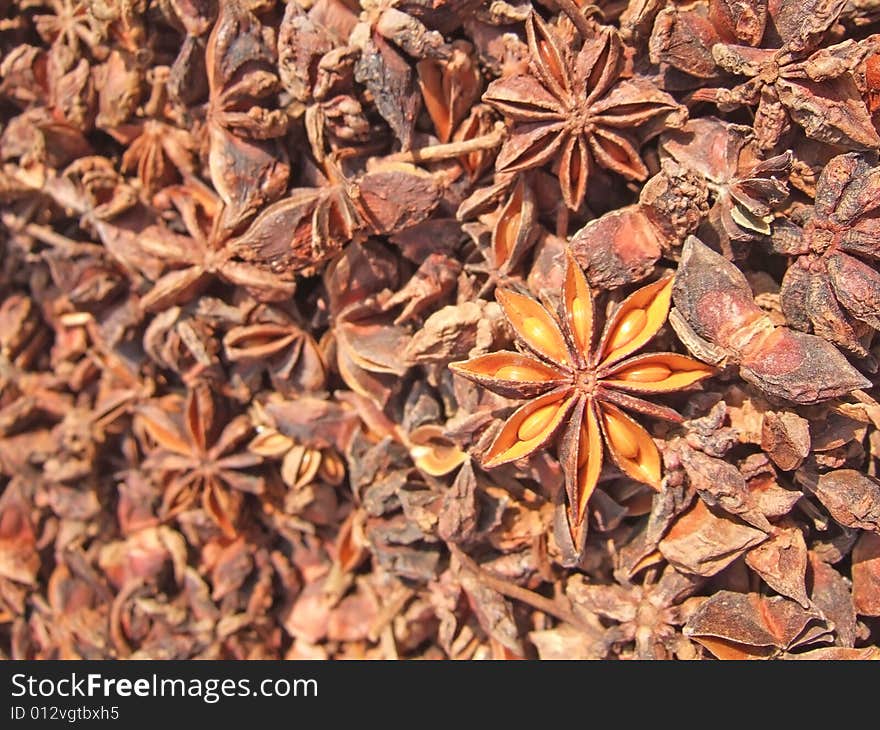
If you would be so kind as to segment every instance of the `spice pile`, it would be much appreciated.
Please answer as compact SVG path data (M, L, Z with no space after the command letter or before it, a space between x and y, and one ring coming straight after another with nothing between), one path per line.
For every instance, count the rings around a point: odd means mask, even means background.
M0 0L0 408L0 656L7 658L783 658L880 659L880 406L875 385L880 375L880 6L872 0L600 0L597 6L574 0Z

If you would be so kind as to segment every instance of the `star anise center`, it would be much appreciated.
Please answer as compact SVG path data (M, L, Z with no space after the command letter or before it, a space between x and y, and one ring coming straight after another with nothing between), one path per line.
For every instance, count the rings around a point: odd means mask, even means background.
M809 243L809 247L811 251L819 255L823 254L831 248L835 243L840 227L830 220L817 220L813 219L807 225L805 229L805 238Z
M758 77L764 84L770 85L775 83L779 78L781 67L778 60L774 58L766 62L763 66Z
M576 389L584 395L588 397L595 397L597 392L600 381L595 370L588 368L576 370L574 377L574 384Z
M566 127L567 131L572 134L590 134L594 131L593 115L590 104L586 103L585 99L573 100L571 104L565 109Z

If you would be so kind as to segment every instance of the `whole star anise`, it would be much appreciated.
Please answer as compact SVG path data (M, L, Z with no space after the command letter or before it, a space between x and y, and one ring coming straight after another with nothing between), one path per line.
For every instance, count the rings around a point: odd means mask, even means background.
M873 330L880 330L880 275L876 267L880 252L877 235L877 196L879 167L873 166L874 156L851 153L835 157L825 167L818 181L815 205L803 213L802 227L784 219L773 227L773 248L777 251L795 257L782 280L781 304L789 324L802 331L813 332L861 357L866 356Z
M609 318L596 345L597 329L592 294L582 270L569 254L558 317L532 298L505 288L495 294L525 352L495 352L449 365L455 372L503 396L531 399L508 418L483 459L487 469L523 458L543 447L564 426L559 446L560 458L566 475L569 527L576 546L584 523L587 503L598 481L603 463L603 439L615 463L631 478L659 490L662 476L660 454L649 433L621 409L626 409L677 422L683 419L673 410L632 395L668 393L681 390L714 373L716 369L671 351L630 357L656 335L665 322L670 306L673 278L666 277L641 288L626 298Z
M560 185L564 202L572 210L578 209L583 201L590 171L596 164L633 180L644 180L649 174L637 151L640 145L652 132L684 124L687 112L670 97L644 78L620 79L625 62L623 41L612 27L597 27L594 35L585 39L579 53L573 55L553 30L533 11L525 23L531 57L529 75L518 74L496 80L489 87L482 98L514 122L512 132L501 148L496 161L496 169L513 171L533 168L558 157ZM639 139L632 134L637 128Z
M241 494L261 494L264 489L264 479L248 470L262 463L262 457L246 450L245 445L254 432L247 415L239 415L224 424L215 408L215 400L208 386L201 382L189 391L182 413L170 413L159 405L145 404L138 409L137 421L149 454L142 464L147 471L158 475L164 488L163 511L168 518L198 503L228 538L237 535L235 524L241 505ZM178 405L167 399L164 406Z
M102 24L90 10L89 3L76 0L30 0L23 4L23 8L42 7L51 12L36 14L33 19L37 31L42 38L51 43L65 69L69 69L80 55L82 44L97 55L103 55L101 44L105 30Z
M188 301L217 278L237 286L252 287L255 292L261 292L269 299L283 299L293 292L295 285L272 272L236 258L235 242L225 238L221 223L224 207L209 188L194 181L178 186L169 186L162 191L162 202L173 215L175 210L189 235L178 235L162 221L148 226L140 232L138 240L142 250L156 257L168 269L142 298L141 305L145 311L159 311L171 305Z
M759 148L768 153L794 126L800 127L806 136L842 148L856 150L874 149L880 141L856 82L857 69L878 49L876 35L857 42L853 37L832 45L827 44L846 2L837 1L813 7L789 0L768 4L764 22L775 27L776 32L755 33L734 42L707 43L704 38L700 45L710 48L717 67L732 75L748 77L743 83L716 88L701 88L693 94L692 101L711 101L727 112L741 106L754 107L754 133ZM713 22L721 30L717 17ZM750 45L738 45L746 40ZM721 38L730 39L725 32Z

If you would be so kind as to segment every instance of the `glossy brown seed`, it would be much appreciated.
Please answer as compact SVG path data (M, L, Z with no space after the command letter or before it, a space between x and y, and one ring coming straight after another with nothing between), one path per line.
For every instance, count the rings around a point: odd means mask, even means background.
M672 372L670 368L661 363L650 363L640 364L638 363L630 367L620 371L615 374L617 378L628 381L642 383L654 383L659 382L669 377Z
M535 411L525 418L520 424L517 433L518 437L523 441L528 441L535 438L540 434L549 426L557 412L558 408L556 404L550 404Z
M551 328L547 326L546 321L540 318L534 317L526 317L523 321L523 329L528 339L537 343L541 346L545 348L553 354L558 354L559 351L555 352L557 343L555 342L554 333Z
M546 374L543 370L523 364L517 365L506 365L497 370L494 374L495 378L518 381L539 380L545 379Z
M572 318L575 331L579 336L579 340L583 340L585 335L589 330L590 321L587 306L581 298L575 298L572 302Z
M496 297L518 335L534 352L560 364L567 364L570 360L567 346L560 330L547 311L535 300L508 290L496 291Z
M568 415L573 402L568 392L555 391L540 397L520 408L507 420L484 458L484 466L490 468L528 456L546 444L559 427L563 419ZM536 412L542 412L534 421L529 423L523 432L531 437L525 440L519 436L520 426ZM539 420L541 424L541 429L533 428Z
M626 298L620 305L608 324L605 337L600 347L601 365L613 364L632 354L648 342L659 330L666 320L670 309L673 281L671 276L642 287Z
M621 414L609 411L603 413L604 426L609 439L613 447L625 458L635 460L639 455L639 442L636 434L634 434L630 425Z
M345 464L339 455L328 451L329 452L323 452L318 473L319 477L328 484L339 485L345 476Z
M590 456L590 441L589 434L586 422L582 422L579 439L578 456L578 467L583 468L588 463Z
M633 309L626 314L620 321L610 335L608 339L608 349L612 351L623 347L631 342L643 331L648 320L646 312L642 309Z
M622 389L638 393L666 393L684 389L716 373L716 368L675 353L658 353L629 359L609 370L603 379L603 383Z

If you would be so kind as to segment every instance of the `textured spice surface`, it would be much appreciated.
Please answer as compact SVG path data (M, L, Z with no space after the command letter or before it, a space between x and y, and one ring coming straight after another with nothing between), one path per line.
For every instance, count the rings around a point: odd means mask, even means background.
M0 658L880 659L880 115L880 17L870 3L790 0L601 1L361 0L0 0L0 468Z

